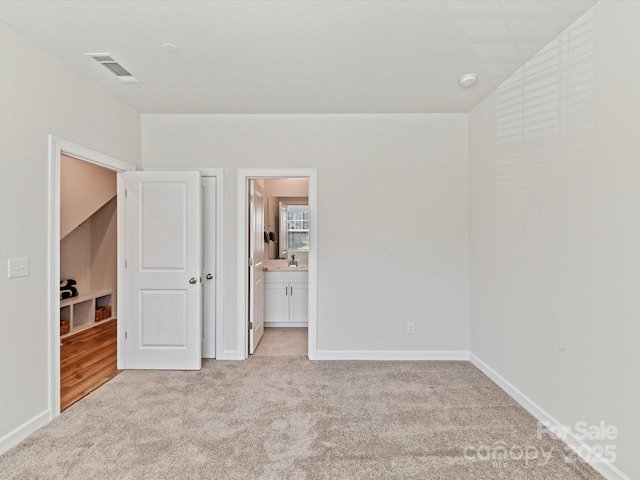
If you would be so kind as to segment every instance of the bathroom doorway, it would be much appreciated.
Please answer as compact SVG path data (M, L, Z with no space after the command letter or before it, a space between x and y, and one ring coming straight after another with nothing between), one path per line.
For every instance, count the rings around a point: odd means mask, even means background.
M253 182L259 182L262 188L263 232L258 232L257 238L264 244L263 276L262 315L253 315L264 319L264 337L254 352L250 343L250 352L260 356L308 356L308 288L309 224L309 207L308 190L309 180L305 178L286 178L284 179L260 179ZM252 222L250 228L254 227L260 222ZM255 196L254 204L260 203Z
M238 294L244 308L239 313L239 323L246 327L242 334L246 355L267 356L315 356L316 300L316 222L315 173L303 175L296 171L289 175L281 174L277 171L251 171L240 170L239 175L239 212L247 212L239 219L238 238L244 239L245 248L240 247L242 258L240 265Z

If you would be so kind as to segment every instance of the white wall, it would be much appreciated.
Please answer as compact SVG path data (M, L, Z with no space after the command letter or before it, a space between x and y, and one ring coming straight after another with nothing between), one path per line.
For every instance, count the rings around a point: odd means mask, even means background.
M48 135L53 134L132 163L139 163L140 139L139 114L25 41L12 30L0 23L0 56L3 60L0 77L0 142L2 146L0 168L0 221L2 231L0 246L0 264L5 270L8 257L30 257L31 276L8 280L4 271L0 277L0 303L2 307L0 345L0 451L9 446L25 424L48 418L48 400L47 273L48 149Z
M265 181L265 196L282 197L308 197L309 183L308 179L300 179L292 178L290 179L270 179Z
M114 171L61 154L60 165L60 235L61 239L92 215L117 194L117 175Z
M236 350L236 185L238 168L318 168L318 350L339 351L389 350L394 351L468 350L467 119L464 114L437 115L142 115L143 167L221 167L225 169L224 206L224 351ZM405 331L408 320L416 323L415 334L409 337Z
M60 241L60 280L75 279L79 295L85 295L93 291L104 290L113 290L112 303L114 315L117 302L117 198L114 197Z
M637 82L640 71L640 2L607 2L599 3L470 113L469 127L470 191L470 278L471 352L563 425L573 426L580 420L596 425L602 420L619 428L616 466L632 478L640 478L640 427L637 341L640 337L640 97ZM591 440L592 445L607 445L611 441Z
M95 213L91 218L91 244L90 248L91 254L91 290L113 290L112 300L113 314L116 315L117 301L117 205L118 198L113 198Z
M60 280L72 279L76 281L79 294L84 294L93 290L92 286L91 265L91 247L93 234L92 229L92 220L90 216L87 220L74 229L60 241Z

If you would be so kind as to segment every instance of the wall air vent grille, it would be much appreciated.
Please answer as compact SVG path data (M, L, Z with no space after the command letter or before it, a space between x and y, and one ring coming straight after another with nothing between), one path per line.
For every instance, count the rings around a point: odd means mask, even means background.
M84 55L92 58L111 72L117 77L124 83L139 83L139 80L135 77L107 53L94 54L89 53Z

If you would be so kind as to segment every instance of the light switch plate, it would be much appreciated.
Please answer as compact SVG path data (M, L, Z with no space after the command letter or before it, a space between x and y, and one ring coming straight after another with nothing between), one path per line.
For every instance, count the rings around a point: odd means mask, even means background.
M29 275L29 258L25 257L23 258L14 258L8 260L8 278L24 277Z

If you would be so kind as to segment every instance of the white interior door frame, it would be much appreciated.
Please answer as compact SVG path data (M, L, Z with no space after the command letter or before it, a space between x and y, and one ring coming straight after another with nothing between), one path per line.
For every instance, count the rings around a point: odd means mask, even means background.
M60 332L58 327L60 318L59 282L60 278L60 166L62 154L117 172L117 198L123 198L124 188L121 173L137 169L134 165L104 154L54 135L49 135L49 156L48 227L47 267L48 271L47 293L48 299L47 317L49 360L48 371L49 409L51 421L60 414ZM120 256L123 249L123 202L118 201L117 210L118 250L118 307L118 334L124 331L124 275ZM118 337L118 368L122 368L123 354L123 342Z
M308 356L310 360L317 360L317 253L318 249L317 234L317 214L318 210L317 195L317 169L238 169L237 187L237 351L240 355L240 359L246 359L248 355L248 304L247 300L248 264L248 179L305 178L309 180L309 185L310 243L308 265L309 306L308 319Z

